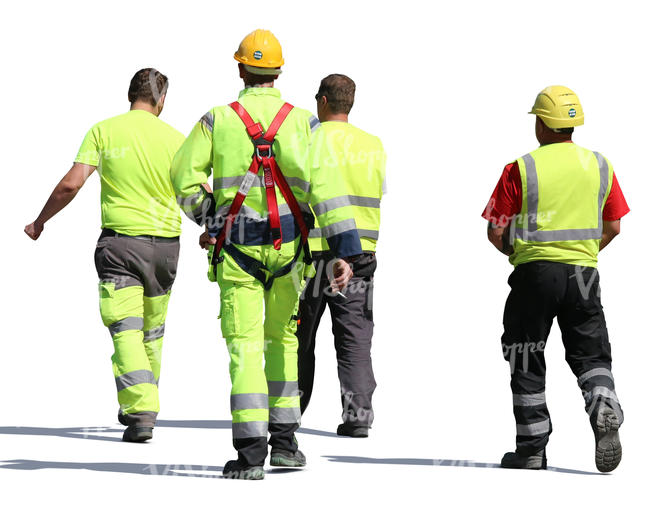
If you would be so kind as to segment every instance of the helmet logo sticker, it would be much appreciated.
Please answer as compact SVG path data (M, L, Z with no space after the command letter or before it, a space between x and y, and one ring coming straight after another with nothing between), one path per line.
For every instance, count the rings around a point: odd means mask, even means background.
M574 108L570 108L568 112L569 117L574 118L576 114L576 110Z
M255 51L253 55L256 60L261 60L263 55L262 52L258 50L256 51Z

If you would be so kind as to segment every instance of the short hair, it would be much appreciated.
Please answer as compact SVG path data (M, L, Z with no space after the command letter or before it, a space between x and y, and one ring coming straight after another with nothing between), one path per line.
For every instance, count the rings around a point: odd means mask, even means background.
M154 68L146 68L138 70L131 80L128 93L128 98L129 102L133 103L138 100L143 101L155 106L163 95L166 94L168 87L168 78Z
M556 132L564 134L571 134L574 132L574 128L572 127L567 127L565 128L560 128L554 129Z
M317 99L323 96L327 97L328 103L333 113L341 113L348 114L353 106L356 87L355 82L350 78L342 74L332 74L321 80L320 86L316 98Z

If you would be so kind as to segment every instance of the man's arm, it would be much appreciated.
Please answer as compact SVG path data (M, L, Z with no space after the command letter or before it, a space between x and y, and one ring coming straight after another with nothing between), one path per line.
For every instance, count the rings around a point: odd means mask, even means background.
M213 112L208 112L201 118L174 157L170 172L171 180L179 205L186 215L199 225L204 225L214 214L214 198L212 192L207 182L212 172L212 132L214 124L214 116Z
M603 229L602 236L600 244L600 252L620 233L620 219L613 221L603 221Z
M510 224L504 227L498 226L491 222L489 222L487 232L488 240L501 252L506 255L511 255L514 251L509 239Z
M96 166L76 162L54 189L38 217L34 222L26 226L24 231L32 240L37 240L41 234L44 228L44 224L69 204L76 195L91 174L95 171Z

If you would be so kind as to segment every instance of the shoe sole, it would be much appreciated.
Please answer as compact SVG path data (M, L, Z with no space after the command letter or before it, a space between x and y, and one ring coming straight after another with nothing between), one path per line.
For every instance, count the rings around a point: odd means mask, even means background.
M152 433L142 433L134 437L130 437L128 438L123 437L122 440L125 442L138 443L142 443L148 440L152 439L153 435Z
M306 462L302 462L282 456L278 455L272 455L270 461L270 465L275 467L296 468L306 467Z
M248 480L263 480L265 476L264 470L260 469L254 469L256 470L241 471L237 471L231 472L227 474L223 474L223 477L227 479Z
M596 425L596 442L595 461L597 468L600 472L611 472L618 466L622 458L622 448L618 432L620 424L616 415L612 409L607 408L598 414Z
M353 438L368 438L368 434L367 432L359 431L345 432L341 432L337 429L337 435L340 436L348 437Z

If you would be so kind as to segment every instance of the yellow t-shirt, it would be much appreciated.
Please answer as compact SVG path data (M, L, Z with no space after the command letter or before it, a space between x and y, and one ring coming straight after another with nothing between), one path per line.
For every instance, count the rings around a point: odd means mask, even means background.
M180 213L170 178L170 170L172 159L184 140L183 135L151 113L143 110L132 110L124 114L100 122L93 126L86 135L74 162L96 166L101 180L101 198L102 228L107 228L126 235L151 235L163 237L174 237L180 235L181 225Z

